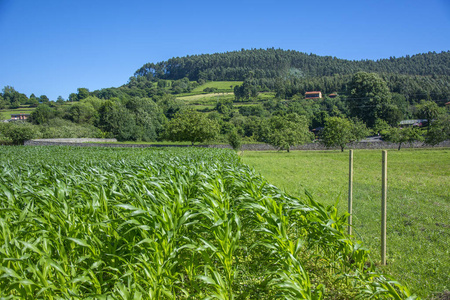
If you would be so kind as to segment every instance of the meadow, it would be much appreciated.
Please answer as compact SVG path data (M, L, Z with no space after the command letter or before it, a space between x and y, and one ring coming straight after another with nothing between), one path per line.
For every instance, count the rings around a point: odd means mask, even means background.
M6 299L366 299L415 299L406 287L384 275L372 264L367 250L358 242L346 236L346 214L340 216L334 206L326 207L316 202L312 196L293 197L272 185L241 161L234 151L223 149L171 148L153 149L50 147L19 147L0 147L0 295Z
M450 149L403 149L399 151L388 151L387 266L378 266L381 270L408 285L416 293L427 299L450 289L450 165ZM332 205L339 199L338 209L341 213L347 211L348 183L348 151L295 151L291 153L273 152L244 152L243 161L254 168L270 182L291 195L300 196L307 190L318 201L326 205ZM375 264L380 263L381 207L381 150L354 150L353 218L353 233L371 252L371 256Z
M229 90L229 92L233 92L234 85L235 86L242 85L243 81L211 81L204 83L204 84L193 89L193 92L202 92L206 88L216 88L219 90Z
M23 108L13 109L8 109L0 110L0 120L7 120L11 119L11 114L30 114L33 110L34 112L35 108L25 108L21 107Z

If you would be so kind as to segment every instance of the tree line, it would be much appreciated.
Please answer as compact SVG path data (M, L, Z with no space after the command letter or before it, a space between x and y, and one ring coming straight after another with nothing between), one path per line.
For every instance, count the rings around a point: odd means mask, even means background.
M133 96L124 93L117 97L102 99L96 96L102 91L90 92L86 89L79 89L74 103L63 105L55 102L43 103L37 106L26 123L14 122L2 124L0 131L3 135L18 143L30 137L56 138L61 137L114 137L122 141L156 141L161 140L188 141L193 144L208 141L228 142L238 147L241 140L269 143L280 149L289 150L291 146L310 142L317 138L328 147L338 146L343 150L346 143L359 140L370 134L381 134L386 140L402 144L416 140L423 140L432 145L450 138L449 122L449 109L432 101L423 100L415 105L410 105L404 96L391 92L383 78L374 73L359 72L353 75L348 85L348 94L343 98L337 96L333 98L309 99L302 97L294 97L290 99L272 98L249 105L240 105L231 99L221 98L208 113L196 111L169 93L156 93L152 98ZM398 129L399 121L406 115L426 120L426 131L419 128ZM247 85L245 81L238 89Z
M211 54L206 54L172 58L166 61L145 64L135 72L135 77L145 77L149 78L177 80L187 77L190 81L207 80L217 81L238 80L245 80L251 71L255 78L290 78L315 77L332 76L336 74L345 75L351 75L360 71L391 74L416 75L450 75L450 51L438 53L432 52L397 58L391 57L387 59L371 60L347 60L329 56L321 56L294 51L270 48L271 49L254 49Z

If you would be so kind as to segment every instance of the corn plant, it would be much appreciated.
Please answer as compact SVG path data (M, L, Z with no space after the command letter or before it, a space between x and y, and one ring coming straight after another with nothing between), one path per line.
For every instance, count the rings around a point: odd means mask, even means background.
M49 147L0 147L0 296L6 299L306 299L346 298L332 293L339 289L349 290L352 295L375 299L413 299L404 286L377 273L373 267L367 267L369 254L360 243L345 234L346 214L339 215L335 206L325 207L308 196L295 198L285 194L242 163L234 151L215 149L128 149Z

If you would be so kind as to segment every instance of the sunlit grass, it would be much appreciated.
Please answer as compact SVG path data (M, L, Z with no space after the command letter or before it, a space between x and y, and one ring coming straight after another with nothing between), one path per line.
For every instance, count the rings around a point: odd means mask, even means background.
M381 268L408 285L419 294L430 297L434 293L442 292L450 289L450 262L449 258L450 240L450 149L428 149L412 150L404 149L400 151L388 151L388 222L387 251L388 266ZM243 161L254 167L269 181L292 195L302 195L305 189L311 192L318 201L331 206L338 197L340 201L338 206L341 212L345 212L347 208L348 178L348 152L330 151L298 151L287 154L279 152L244 152ZM354 150L354 199L353 210L354 230L356 237L361 239L372 251L372 258L376 261L380 260L381 176L381 150Z

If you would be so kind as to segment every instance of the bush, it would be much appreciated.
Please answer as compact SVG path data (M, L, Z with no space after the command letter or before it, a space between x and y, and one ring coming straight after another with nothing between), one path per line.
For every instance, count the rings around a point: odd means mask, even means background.
M229 143L235 151L239 151L240 150L242 145L241 136L238 134L236 129L232 131L231 131L228 136L228 141Z
M34 126L28 123L20 122L11 122L3 124L0 128L1 134L5 137L9 139L14 145L23 145L25 141L31 139L40 137L39 133Z

